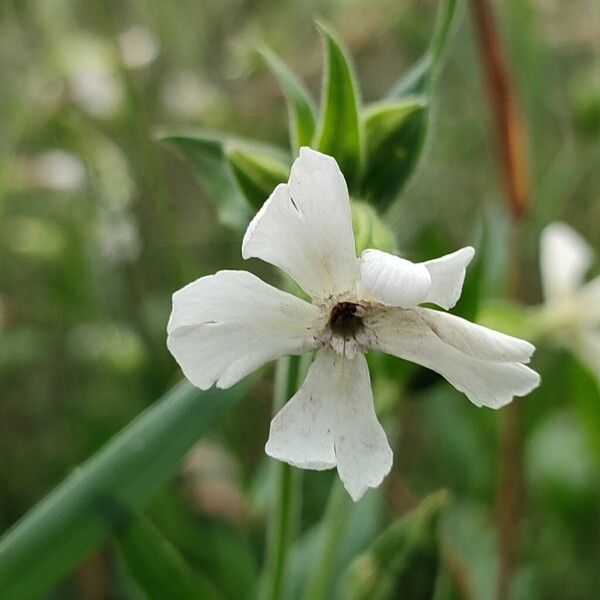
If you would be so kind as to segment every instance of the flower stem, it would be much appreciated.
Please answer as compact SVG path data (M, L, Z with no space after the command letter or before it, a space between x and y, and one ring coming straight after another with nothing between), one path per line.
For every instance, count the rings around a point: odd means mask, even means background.
M284 462L273 463L276 496L270 514L262 597L268 600L279 600L284 597L287 574L287 566L290 547L293 541L298 520L300 499L300 472ZM300 376L301 364L301 358L296 356L281 358L277 364L274 393L273 413L278 412L285 403L297 390Z
M331 578L337 556L340 541L345 531L352 506L350 498L337 478L333 483L325 513L321 526L320 547L314 563L312 575L308 582L304 596L305 600L322 600L330 597Z

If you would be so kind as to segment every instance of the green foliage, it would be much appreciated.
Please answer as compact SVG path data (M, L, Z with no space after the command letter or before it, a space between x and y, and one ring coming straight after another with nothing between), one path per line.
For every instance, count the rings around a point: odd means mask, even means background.
M354 72L354 68L349 57L333 33L324 24L319 24L325 50L325 66L323 80L320 120L314 144L317 149L335 158L346 178L350 188L357 181L362 167L362 157L363 151L361 125L359 117L359 94Z
M263 145L238 142L233 142L226 145L226 154L236 179L247 200L255 210L259 210L278 184L288 181L290 167L289 158L285 153L276 151Z
M285 94L288 107L290 142L293 154L297 154L300 147L305 146L310 146L314 136L316 124L314 103L308 92L295 76L273 51L265 47L261 53L271 69L276 75Z
M190 133L192 134L163 132L158 134L158 139L168 144L178 151L189 161L194 173L200 182L205 187L208 198L215 204L220 220L225 224L237 229L244 229L251 217L251 208L236 182L225 153L225 139L221 136L211 133Z
M369 202L380 212L387 210L399 194L417 165L425 139L430 102L432 77L446 43L456 8L456 0L446 0L442 7L432 43L421 61L395 85L386 99L361 110L359 89L352 60L335 35L325 24L318 23L324 46L324 63L320 114L317 124L312 99L304 87L274 52L267 48L261 50L264 59L278 78L287 100L290 142L294 157L301 146L309 145L335 158L346 178L351 193ZM220 221L237 229L243 229L249 220L249 207L258 210L277 184L287 180L290 160L286 154L266 146L248 142L240 142L215 133L178 134L165 132L158 137L180 151L189 161L211 200L216 205Z
M439 565L439 553L438 522L441 511L448 499L448 494L443 490L424 499L418 507L392 524L373 544L369 550L355 559L346 572L343 583L343 597L349 600L381 600L399 598L410 600L419 600L432 597Z
M213 425L220 414L243 394L247 384L241 384L227 391L212 390L203 392L186 383L175 388L133 422L87 463L77 470L8 532L0 541L0 588L5 596L14 600L36 598L54 585L91 551L101 545L115 528L123 525L124 511L134 511L144 505L164 482L175 472L184 453Z
M380 103L367 108L363 115L367 152L367 165L362 179L361 192L382 213L389 207L414 168L418 154L415 150L415 145L420 143L421 128L427 109L427 103L424 98L411 98L397 102Z
M150 600L159 600L171 597L183 600L196 600L200 598L208 600L218 600L222 597L211 583L194 570L185 560L179 552L146 517L140 514L128 516L126 524L116 530L115 540L118 551L129 572Z
M393 234L387 225L370 205L364 202L354 201L352 204L352 225L355 238L356 252L359 256L365 249L374 248L389 252L393 252L397 249Z
M447 43L456 12L457 0L444 0L438 15L437 25L430 45L424 56L407 74L394 84L387 96L388 102L396 102L411 99L421 105L421 109L413 112L402 122L392 138L392 155L397 161L388 158L387 169L383 169L387 175L389 186L377 201L384 211L400 193L416 166L424 148L430 111L434 76Z

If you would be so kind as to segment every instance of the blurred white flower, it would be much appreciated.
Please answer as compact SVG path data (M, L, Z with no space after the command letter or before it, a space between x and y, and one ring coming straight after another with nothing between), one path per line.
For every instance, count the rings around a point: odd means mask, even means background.
M82 161L74 155L66 151L57 149L45 152L38 155L32 159L29 166L31 179L34 184L38 186L59 191L66 191L78 189L83 185L86 175L85 167Z
M428 301L449 310L460 297L466 269L475 252L469 247L420 265L378 250L367 250L356 258L348 189L335 159L304 147L292 167L288 184L279 184L248 227L242 245L243 258L258 257L284 270L312 297L312 304L279 290L244 271L223 271L197 280L174 294L167 344L188 379L202 389L231 386L264 363L284 355L297 355L318 349L303 385L272 421L266 453L298 467L321 470L335 467L352 498L357 501L368 488L378 486L391 468L392 453L384 431L376 417L365 351L373 348L417 363L441 374L476 405L498 408L510 402L514 395L524 396L539 384L539 375L521 363L527 363L535 348L531 344L439 311L417 306Z
M166 82L162 91L162 98L165 105L174 115L181 118L190 119L196 118L204 112L218 100L218 93L216 89L192 72L183 71L171 76Z
M107 215L101 219L96 231L98 240L103 257L108 260L115 263L120 263L133 262L138 258L141 251L141 240L138 228L132 218L122 215Z
M145 67L154 61L157 57L159 53L159 46L157 40L149 30L140 26L136 25L129 28L120 34L118 38L118 42L123 61L128 68L133 69Z
M106 118L113 116L117 111L124 97L122 85L116 73L116 64L109 48L100 40L88 37L84 37L66 41L62 50L67 71L69 75L69 82L74 99L84 110L97 117Z
M564 223L556 222L547 226L542 233L540 244L540 266L545 305L539 317L543 330L550 331L557 342L572 351L600 380L600 275L584 284L584 277L591 265L594 257L593 249L577 232Z

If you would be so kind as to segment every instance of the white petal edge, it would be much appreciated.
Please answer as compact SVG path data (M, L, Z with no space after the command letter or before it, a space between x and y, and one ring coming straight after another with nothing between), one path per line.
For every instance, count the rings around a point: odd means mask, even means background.
M246 229L242 245L242 255L244 259L255 257L266 261L284 270L313 298L321 300L333 295L352 291L358 278L358 262L356 258L349 197L346 182L335 160L331 157L303 146L292 167L288 184L279 184Z
M497 409L511 402L514 396L525 396L539 385L540 377L536 372L519 362L497 362L482 359L462 352L436 335L416 310L404 310L396 308L386 308L380 310L365 320L365 324L375 333L373 348L416 363L437 372L449 381L455 388L464 393L476 405Z
M431 285L431 277L427 268L421 264L417 264L389 253L373 249L366 249L361 256L360 265L361 283L375 298L386 304L407 308L416 306L427 298Z
M433 303L447 310L454 307L461 295L466 273L466 269L475 255L474 247L468 246L454 252L432 260L421 263L429 271L431 278L431 285L425 301Z
M435 310L424 308L418 308L414 310L426 322L435 335L451 346L463 353L484 360L496 362L515 362L528 363L536 348L525 340L511 336L502 333L468 321L454 315Z
M189 381L201 389L207 389L215 383L221 388L229 387L265 363L284 355L302 354L315 346L310 327L319 316L318 310L307 302L274 288L246 271L221 271L216 274L200 278L173 294L173 308L167 329L167 345Z
M265 450L268 455L298 467L314 469L325 469L337 466L341 480L353 500L357 501L369 487L378 487L391 468L393 456L384 431L377 419L375 413L368 369L364 355L360 353L350 360L328 348L323 348L317 353L301 388L273 419L269 437Z
M590 266L593 259L593 251L589 245L574 229L562 222L556 222L547 226L542 232L540 240L540 264L543 290L545 299L551 302L565 298L575 291L582 283L585 273Z

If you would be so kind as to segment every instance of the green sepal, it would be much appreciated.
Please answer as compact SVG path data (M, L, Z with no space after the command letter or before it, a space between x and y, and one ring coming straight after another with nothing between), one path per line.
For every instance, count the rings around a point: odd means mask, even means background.
M227 138L211 132L178 133L164 132L157 135L158 139L168 144L185 157L190 164L197 178L206 191L208 199L215 205L219 219L223 223L237 230L244 230L251 218L252 214L251 206L246 200L236 181L224 151Z
M291 165L289 158L285 153L261 144L254 144L247 142L231 142L226 145L225 152L236 180L246 199L255 210L259 210L277 185L288 180Z
M362 157L363 153L361 127L359 116L359 95L353 65L348 55L332 32L323 23L317 23L324 42L325 62L322 92L320 120L315 138L314 147L324 153L334 157L338 163L347 181L350 188L358 182L362 165Z
M367 162L362 178L361 191L362 196L369 199L371 204L383 213L398 195L414 168L420 152L419 145L423 142L422 132L428 105L427 101L423 96L396 102L377 103L368 108L363 114L364 129L365 133Z
M284 92L288 108L290 143L295 156L298 152L300 147L310 145L314 137L316 125L315 110L313 100L304 86L274 52L267 48L262 48L260 52L272 71L276 76Z
M448 501L448 494L444 489L425 498L415 509L396 521L382 533L368 550L353 561L346 571L342 579L340 596L348 600L382 600L400 598L404 600L419 600L432 597L439 566L439 555L438 522L441 511Z
M352 201L352 224L355 240L356 254L359 256L365 249L376 249L388 252L394 252L397 250L394 236L385 222L381 219L373 208L365 202L357 201Z
M219 600L223 597L212 584L189 564L174 545L168 540L163 535L150 520L140 514L127 515L126 523L116 531L115 542L118 553L128 572L150 600L160 600L166 598L175 598L183 600L194 600L201 598L208 600Z

